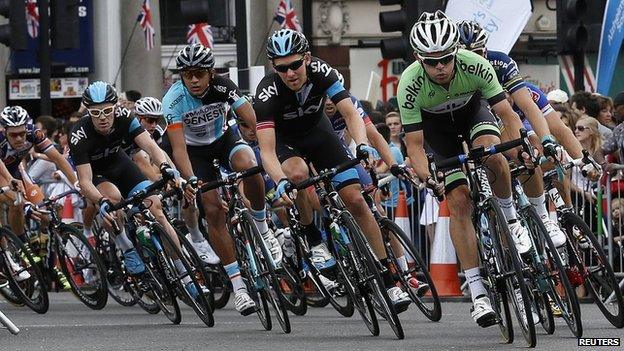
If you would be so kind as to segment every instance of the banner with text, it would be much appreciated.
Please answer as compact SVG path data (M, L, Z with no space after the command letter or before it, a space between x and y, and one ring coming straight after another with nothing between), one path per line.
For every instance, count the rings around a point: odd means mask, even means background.
M468 20L472 20L479 23L490 33L487 45L488 49L497 51L501 51L508 54L517 40L528 21L531 15L531 0L449 0L446 9L446 14L455 21Z
M606 5L602 28L597 67L597 91L604 95L608 95L610 88L621 45L624 38L624 0L608 0Z

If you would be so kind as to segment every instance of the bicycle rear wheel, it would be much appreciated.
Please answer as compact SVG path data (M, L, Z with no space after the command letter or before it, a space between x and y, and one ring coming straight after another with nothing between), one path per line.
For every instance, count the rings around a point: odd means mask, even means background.
M299 267L293 266L293 260L285 257L284 256L281 267L276 271L280 281L280 290L284 298L284 302L288 310L297 315L301 316L306 314L308 305L306 296L303 289L303 283L297 272L298 268Z
M574 279L574 287L583 284L583 280L599 309L611 324L618 328L624 327L624 302L623 295L611 266L597 238L586 223L577 215L571 212L563 212L560 221L567 234L568 240L567 247L570 258L570 274ZM587 238L582 248L577 238Z
M503 275L505 289L508 299L512 304L516 317L520 325L525 340L529 347L535 347L536 343L536 336L532 313L532 298L526 285L520 256L511 237L507 223L498 203L495 199L491 198L484 201L484 212L487 216L491 231L491 236L495 251L501 253L500 271ZM518 298L522 299L522 304L519 303Z
M141 277L140 279L146 280L150 287L150 290L144 293L153 295L153 300L158 304L159 308L168 319L174 324L180 324L181 320L181 314L179 305L173 288L166 278L165 269L169 269L161 266L153 256L146 264L146 269L145 276Z
M45 282L42 274L37 264L33 258L28 247L13 233L8 228L0 227L0 244L2 247L2 268L5 276L9 284L10 291L4 291L8 297L14 297L13 301L25 304L34 311L40 314L46 313L49 308L49 300ZM12 262L18 266L12 265Z
M407 291L412 300L428 319L432 321L439 321L441 318L441 306L435 285L430 276L427 266L422 259L420 255L402 229L395 223L387 218L383 218L380 222L380 228L382 232L387 239L385 245L388 258L392 260L398 276L398 280L403 287L403 290ZM404 252L404 256L413 258L413 262L406 272L402 272L397 260L398 258L394 251L390 242L394 238L401 246ZM428 284L430 297L420 296L408 285L406 275L416 278L421 282Z

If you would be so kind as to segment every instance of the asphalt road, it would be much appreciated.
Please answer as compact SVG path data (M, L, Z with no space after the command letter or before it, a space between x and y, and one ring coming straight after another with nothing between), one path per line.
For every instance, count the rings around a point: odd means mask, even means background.
M102 311L89 310L69 293L52 293L49 313L41 316L24 307L15 307L1 300L0 309L22 329L19 335L11 335L7 330L0 330L0 350L232 350L437 350L497 350L526 348L520 335L512 345L500 344L498 327L482 329L473 322L469 314L470 304L465 302L443 302L443 319L437 323L430 322L413 306L401 316L406 338L397 341L390 328L381 321L381 336L372 338L357 315L348 319L340 316L330 307L320 308L310 308L307 315L301 317L291 316L292 334L285 335L275 321L273 331L264 331L255 314L243 318L236 312L231 304L215 313L216 325L212 328L205 327L189 307L182 305L183 319L180 325L172 325L162 314L149 315L137 307L122 307L111 300ZM624 337L624 331L613 328L593 304L581 304L585 337ZM538 349L552 350L577 349L577 341L570 333L563 321L558 319L555 335L548 335L538 326ZM602 346L601 350L610 349Z

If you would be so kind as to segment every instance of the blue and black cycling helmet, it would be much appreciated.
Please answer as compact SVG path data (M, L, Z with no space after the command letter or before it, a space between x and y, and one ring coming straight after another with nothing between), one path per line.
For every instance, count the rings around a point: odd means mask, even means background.
M288 29L280 29L268 38L267 45L267 55L268 59L272 60L276 58L289 56L290 55L300 53L304 53L310 51L309 43L303 33Z
M477 22L473 21L465 20L458 23L458 28L460 36L460 45L469 50L481 50L485 48L489 35L487 31Z
M85 90L82 97L82 102L84 106L88 108L88 107L96 104L107 103L117 103L118 97L115 88L111 84L101 81L97 81L90 84Z

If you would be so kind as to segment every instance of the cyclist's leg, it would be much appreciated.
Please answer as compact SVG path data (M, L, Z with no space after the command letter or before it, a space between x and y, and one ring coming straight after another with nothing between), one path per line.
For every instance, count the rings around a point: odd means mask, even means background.
M82 218L83 216L83 232L85 236L89 239L93 237L92 228L93 221L97 212L96 213L96 208L94 204L90 201L86 199L83 200L86 201L86 205L83 211Z

